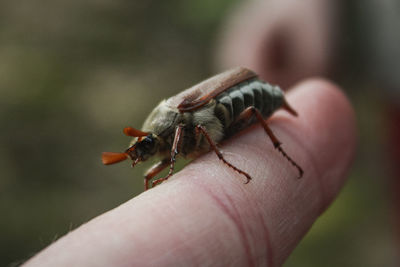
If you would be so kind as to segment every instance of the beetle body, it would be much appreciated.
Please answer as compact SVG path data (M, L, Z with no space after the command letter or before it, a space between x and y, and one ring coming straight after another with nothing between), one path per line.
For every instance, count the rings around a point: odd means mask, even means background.
M239 130L254 122L254 119L243 125L239 128L234 123L242 112L247 108L254 105L262 114L264 118L268 117L276 110L281 107L283 100L283 92L276 86L272 86L257 79L257 78L244 81L222 93L205 105L196 110L181 113L177 107L170 104L173 101L167 100L163 100L152 112L146 120L141 131L154 133L161 139L160 152L169 154L173 143L175 129L179 124L184 125L183 129L184 133L181 138L180 153L185 157L195 157L209 150L209 143L201 136L196 140L196 135L195 126L200 124L205 128L214 142L218 143L234 134ZM136 142L136 138L131 142L131 146Z
M286 102L283 93L278 86L273 86L258 79L255 73L245 68L237 68L222 73L188 89L175 96L163 101L153 110L145 121L140 132L130 127L124 129L125 134L134 137L128 149L123 153L103 153L103 164L110 164L118 162L129 157L133 160L133 165L139 162L144 161L153 156L157 155L163 159L148 171L145 178L145 189L149 188L148 181L170 164L170 171L167 177L154 181L153 186L165 180L172 174L175 158L178 154L184 157L194 158L212 149L216 152L218 157L231 168L246 176L248 181L252 178L245 172L235 167L225 160L215 144L219 143L257 120L261 123L274 144L290 162L298 168L301 176L302 170L280 147L280 143L273 134L263 119L268 118L273 112L282 107L294 115L298 115Z

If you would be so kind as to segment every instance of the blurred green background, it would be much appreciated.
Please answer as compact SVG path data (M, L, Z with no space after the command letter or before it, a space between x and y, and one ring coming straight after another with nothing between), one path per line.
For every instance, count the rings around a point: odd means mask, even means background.
M0 2L0 222L0 266L15 265L25 260L64 234L96 216L119 205L143 191L142 179L137 179L150 164L144 164L132 169L127 164L105 167L100 162L100 152L126 147L130 139L123 136L121 130L128 125L140 127L145 117L160 100L170 96L214 73L213 55L219 28L236 1L192 1L176 0L168 1L54 0L50 1L4 0ZM318 221L284 266L394 266L395 252L390 201L385 177L389 175L385 151L385 117L384 99L380 86L365 75L365 68L360 67L362 45L356 21L349 21L353 26L347 29L348 37L345 41L346 51L353 56L342 60L343 67L335 74L335 78L347 91L357 111L360 134L359 153L349 181L337 200Z

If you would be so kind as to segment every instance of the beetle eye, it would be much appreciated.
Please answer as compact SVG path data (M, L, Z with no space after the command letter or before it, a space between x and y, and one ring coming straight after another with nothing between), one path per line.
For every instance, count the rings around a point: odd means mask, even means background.
M149 137L150 136L146 136L142 141L143 145L147 148L148 148L152 145L154 141L153 138Z

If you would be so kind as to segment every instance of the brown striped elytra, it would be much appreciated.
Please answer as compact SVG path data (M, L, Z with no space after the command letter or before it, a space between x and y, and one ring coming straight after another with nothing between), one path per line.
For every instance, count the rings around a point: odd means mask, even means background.
M274 86L259 79L254 72L246 68L238 67L212 77L168 99L161 101L157 107L150 113L140 130L127 126L123 131L126 135L134 137L128 148L123 153L104 152L102 158L103 164L113 164L129 158L133 160L133 166L154 156L158 156L162 159L145 173L144 184L145 190L149 189L149 183L156 175L169 166L169 171L166 177L157 179L152 182L152 187L166 180L173 174L175 161L178 155L187 158L194 158L212 149L225 164L246 177L246 184L251 180L251 176L246 172L234 166L225 159L216 145L254 122L260 122L276 149L297 168L300 178L303 174L303 170L282 148L280 142L271 130L265 120L281 107L296 117L297 113L286 102L283 92L278 86Z

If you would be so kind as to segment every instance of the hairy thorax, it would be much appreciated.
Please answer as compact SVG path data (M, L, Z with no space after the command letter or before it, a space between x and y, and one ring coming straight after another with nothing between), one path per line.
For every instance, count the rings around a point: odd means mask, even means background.
M216 144L224 138L223 130L223 126L220 120L215 115L215 108L216 104L215 100L210 101L208 104L192 112L188 112L180 113L177 108L169 105L168 100L163 100L150 114L145 121L143 125L142 130L146 132L151 132L157 135L161 140L160 154L169 154L174 140L174 133L178 125L184 125L183 133L180 139L178 149L180 154L184 157L188 157L193 158L209 150L209 145L205 137L201 134L196 134L196 126L199 125L205 127L209 135ZM134 143L136 139L131 142Z

